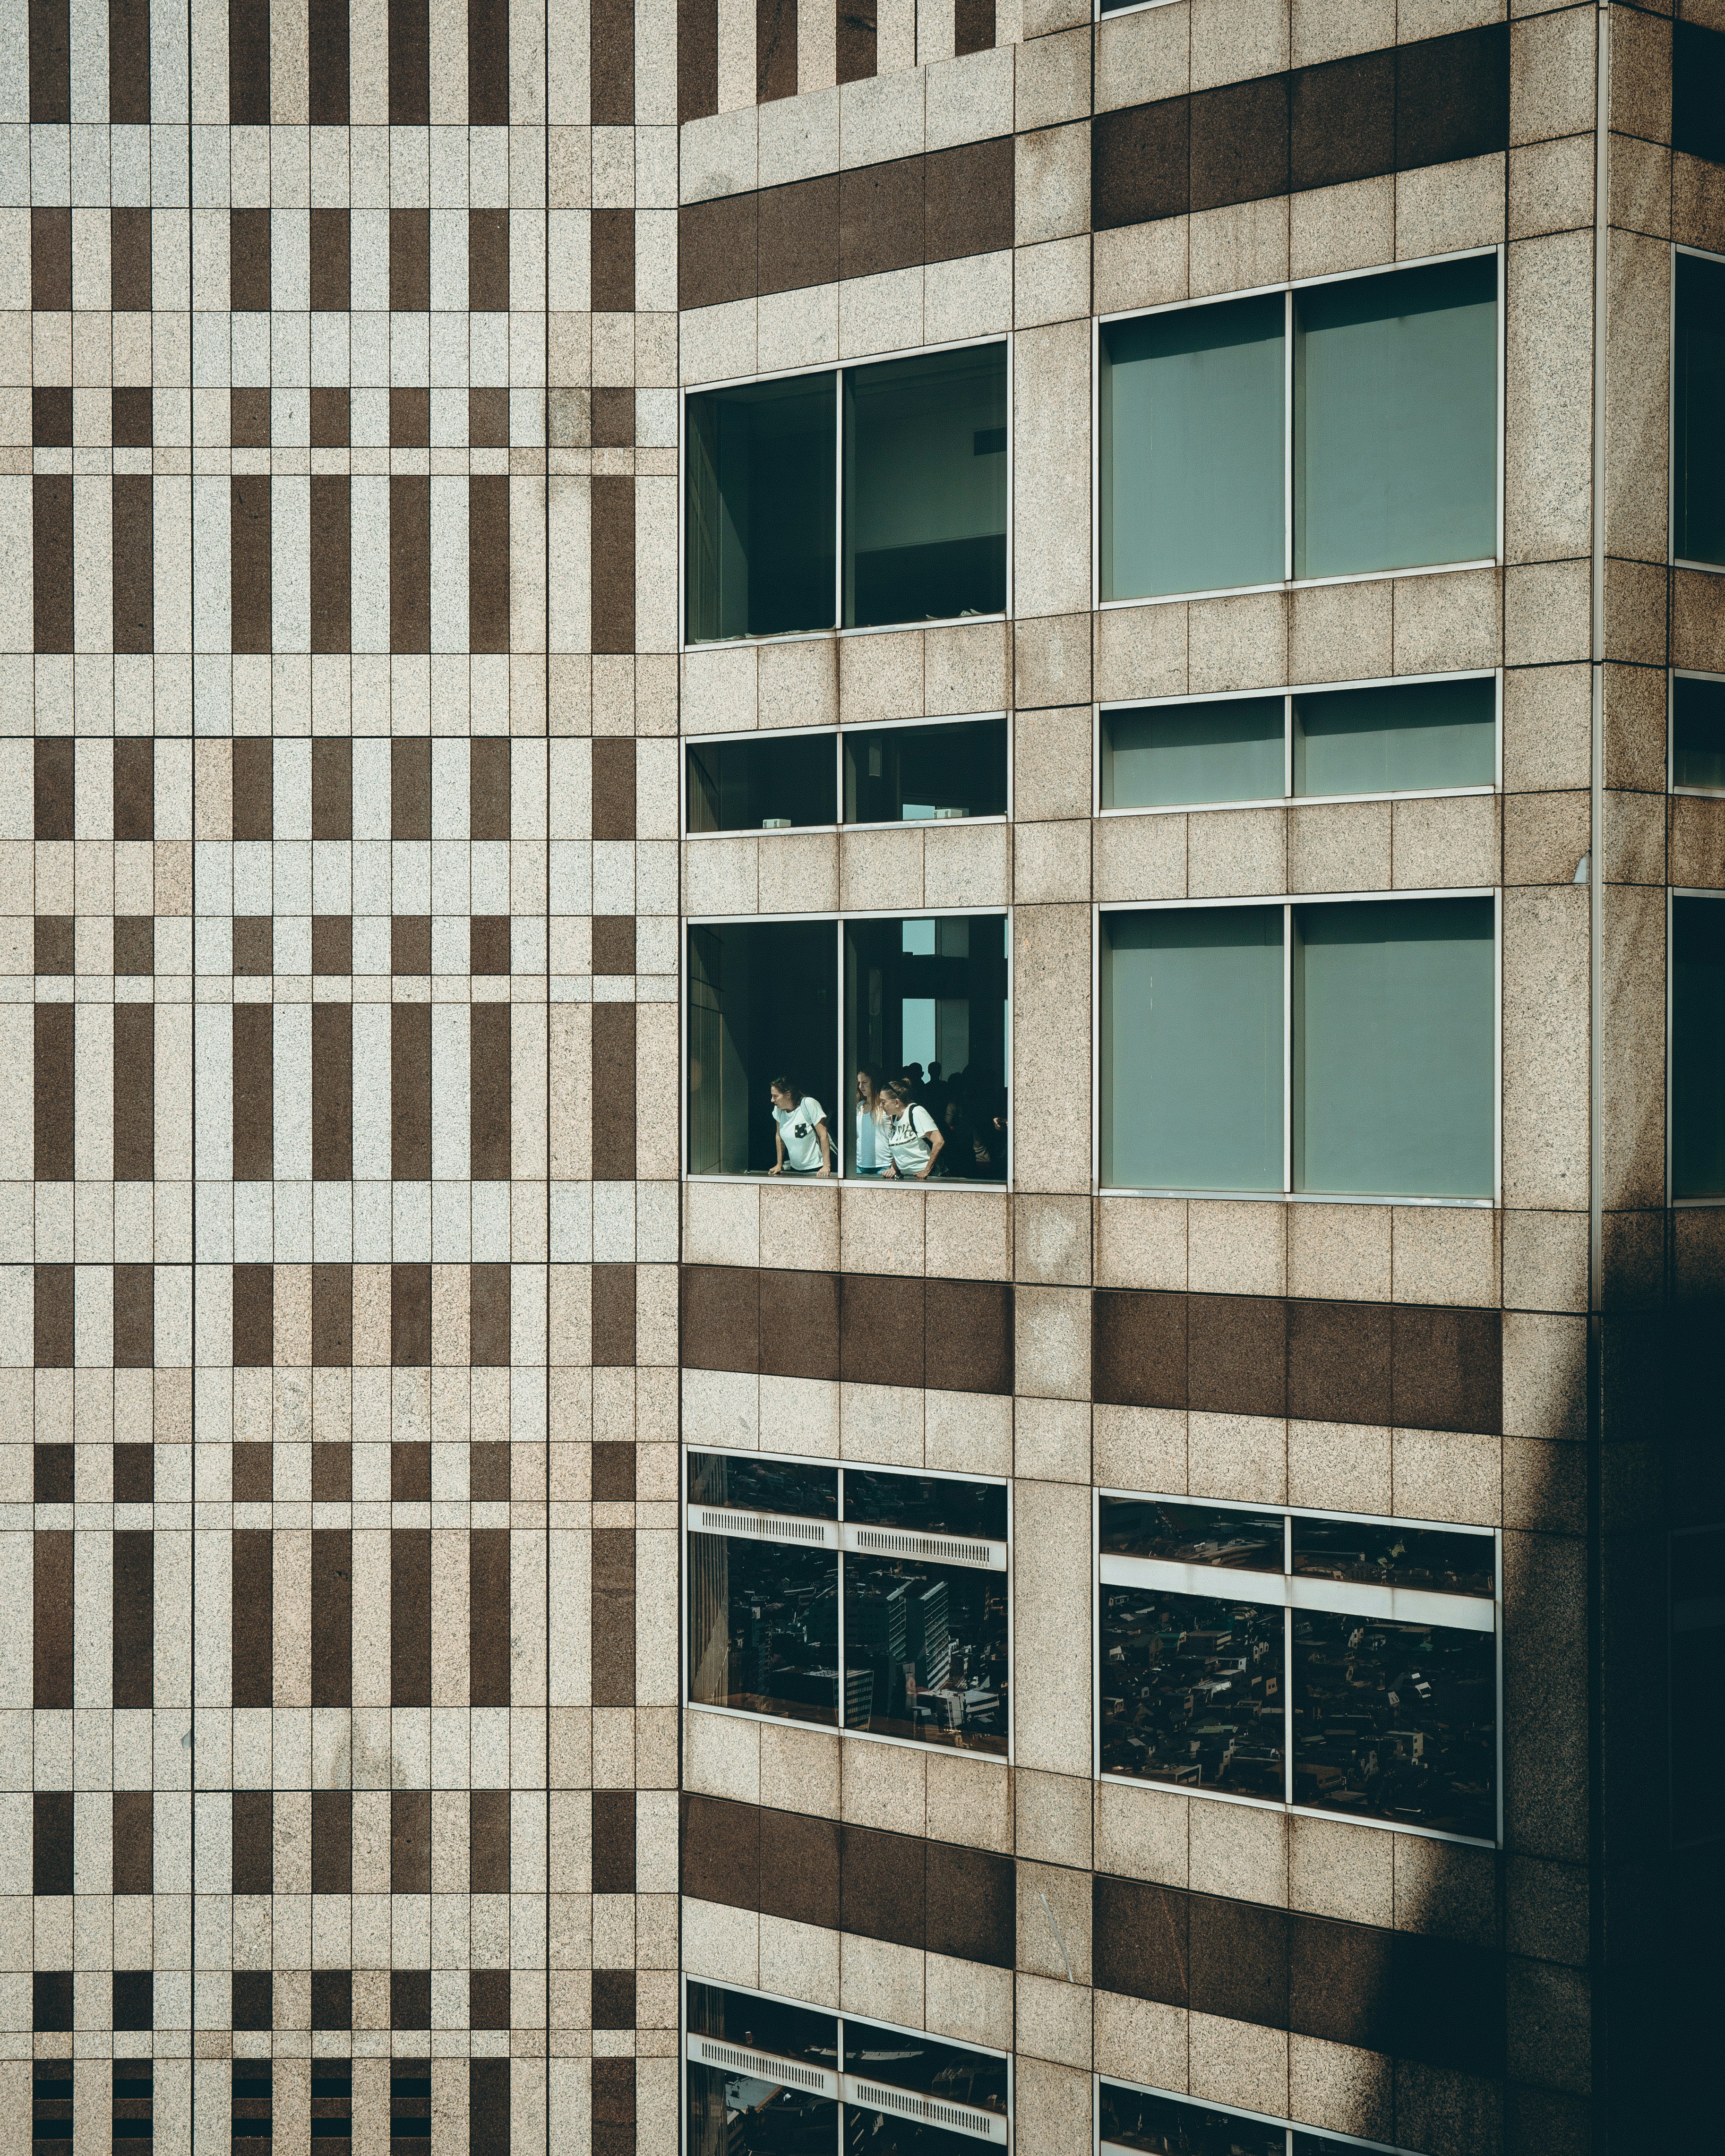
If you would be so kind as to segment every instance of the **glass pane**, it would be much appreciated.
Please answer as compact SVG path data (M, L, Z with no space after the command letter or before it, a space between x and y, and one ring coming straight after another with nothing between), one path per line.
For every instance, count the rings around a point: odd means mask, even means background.
M1676 323L1674 382L1674 549L1677 558L1725 565L1725 264L1679 253L1676 259Z
M1294 1800L1297 1804L1492 1840L1496 1834L1496 1640L1492 1634L1394 1622L1322 1611L1292 1612Z
M1006 811L1006 723L1004 718L946 726L846 730L843 737L845 763L845 819L847 823L897 823L1001 815Z
M838 2023L834 2015L798 2005L782 2004L752 1993L691 1981L686 1984L687 2024L690 2035L706 2035L729 2043L834 2071L839 2071Z
M1495 1001L1492 901L1484 897L1295 907L1293 1109L1295 1187L1299 1191L1489 1198L1493 1186Z
M1493 1590L1495 1544L1491 1536L1347 1520L1296 1517L1292 1520L1293 1571L1296 1576L1487 1597Z
M687 749L687 829L691 832L765 829L833 824L837 820L834 742L831 734L778 736L769 733L749 742L691 742Z
M687 1537L691 1701L829 1725L837 1722L837 1553L692 1532Z
M1300 694L1294 700L1294 793L1300 795L1332 795L1490 786L1496 777L1496 687L1490 678Z
M1671 1830L1674 1842L1680 1847L1725 1834L1725 1727L1704 1703L1712 1697L1713 1680L1725 1655L1725 1527L1675 1534L1671 1538Z
M977 2051L895 2028L885 2027L846 2016L842 2024L845 2072L875 2082L1004 2115L1007 2108L1007 2061L998 2054ZM874 2156L876 2145L871 2139L861 2144Z
M1281 582L1284 575L1284 298L1277 294L1106 324L1102 328L1100 394L1101 593L1106 599Z
M1101 1591L1101 1772L1199 1789L1216 1789L1280 1801L1284 1799L1284 1610L1240 1601L1105 1585Z
M836 2146L839 2106L836 2102L747 2076L691 2065L687 2071L689 2113L688 2156L830 2156Z
M703 393L687 398L687 634L691 642L828 628L834 624L835 523L835 376L828 373Z
M1000 916L943 916L856 921L846 923L846 1066L852 1075L851 1111L847 1119L848 1172L891 1179L1004 1181L1007 1159L1006 1019L1008 981L1005 921Z
M1006 349L995 346L845 370L845 624L863 626L1004 612L1006 600L1007 454Z
M1277 1190L1282 1187L1282 914L1277 906L1124 912L1104 916L1101 955L1101 1180L1113 1187Z
M1671 1131L1672 1193L1676 1198L1725 1196L1725 900L1678 897L1672 901Z
M1674 678L1672 703L1674 786L1725 789L1725 680L1678 677Z
M1311 578L1493 557L1497 543L1497 268L1495 257L1487 256L1308 288L1295 294L1295 576Z
M768 1455L747 1456L691 1451L688 1460L688 1493L691 1502L724 1506L737 1509L815 1519L837 1520L837 1470L787 1463Z
M768 1173L782 1157L786 1173L819 1173L823 1164L822 1129L830 1130L828 1104L836 1101L836 950L832 923L751 921L690 928L688 1004L689 1165L691 1173Z
M1008 1727L1007 1574L898 1559L845 1557L846 1649L846 1727L1004 1757Z
M1282 798L1285 787L1284 702L1281 697L1254 698L1114 711L1102 714L1101 804L1105 808L1167 806L1187 803Z
M986 1540L1005 1541L1007 1535L1007 1492L1004 1485L962 1481L942 1478L847 1469L845 1475L845 1517L847 1522L899 1527L923 1533L966 1536Z
M1103 1553L1281 1574L1285 1570L1283 1516L1156 1499L1103 1497L1100 1502L1100 1545Z
M1147 2156L1284 2156L1285 2129L1168 2097L1152 2094L1103 2082L1100 2092L1100 2128L1102 2147L1147 2153Z

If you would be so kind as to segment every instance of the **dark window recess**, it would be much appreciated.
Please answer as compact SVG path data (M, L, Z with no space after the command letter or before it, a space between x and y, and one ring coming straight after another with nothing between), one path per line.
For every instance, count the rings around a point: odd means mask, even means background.
M1198 2103L1104 2082L1100 2087L1098 2103L1099 2145L1104 2152L1117 2150L1168 2152L1168 2156L1286 2156L1286 2128Z
M33 2139L36 2144L63 2142L69 2146L73 2138L73 2076L71 2059L44 2060L35 2061L32 2086Z
M390 2132L392 2141L429 2141L431 2128L430 2108L431 2082L429 2073L393 2074L391 2081Z
M310 2084L311 2139L352 2139L352 2069L339 2061L316 2061Z
M1672 786L1725 792L1725 680L1679 676L1672 683Z
M153 2061L147 2059L131 2060L116 2058L112 2066L112 2138L116 2143L153 2139Z
M1673 377L1673 488L1672 551L1676 559L1725 567L1725 263L1680 253L1675 264L1675 348Z
M826 373L707 393L688 399L687 559L689 640L717 640L829 628L834 624L836 480L834 465L835 375Z
M231 2079L231 2138L233 2142L266 2140L273 2138L273 2089L272 2070L269 2061L235 2061Z
M786 1109L815 1129L825 1121L830 1136L838 1122L836 1049L836 942L832 921L729 923L689 929L689 1164L691 1173L765 1173L776 1159L773 1084L784 1077L798 1097ZM793 1165L806 1155L818 1166L819 1152L793 1132Z
M1007 807L1007 726L1003 718L947 725L846 730L843 737L845 770L844 821L867 824L1004 815Z
M687 829L692 833L829 825L836 822L834 741L832 733L781 735L769 732L743 741L691 742L687 746Z
M1725 165L1725 34L1697 23L1679 21L1672 28L1672 145L1677 151Z

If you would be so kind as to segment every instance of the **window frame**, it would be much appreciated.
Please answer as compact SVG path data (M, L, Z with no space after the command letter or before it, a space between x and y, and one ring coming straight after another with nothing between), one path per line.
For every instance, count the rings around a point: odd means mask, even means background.
M694 928L781 925L796 922L829 922L835 931L837 1060L841 1085L845 1069L844 931L851 921L989 917L1003 919L1007 985L1004 1016L1004 1060L1008 1090L1006 1173L1001 1179L957 1178L924 1182L906 1178L845 1178L841 1133L834 1132L832 1117L849 1111L849 1096L829 1106L829 1131L837 1165L829 1177L773 1178L775 1187L806 1182L815 1187L835 1188L848 1181L858 1188L948 1191L968 1190L997 1195L1014 1188L1014 1089L1012 1083L1014 961L1012 906L996 905L735 914L683 914L679 916L678 1075L680 1183L762 1185L769 1181L768 1174L695 1173L690 1167L689 1027L688 1005L691 972L688 963L688 935ZM920 828L896 824L873 828L896 830ZM705 834L735 839L749 834Z
M694 1442L685 1434L680 1450L679 1529L680 1702L682 1710L777 1727L792 1727L893 1746L927 1756L931 1752L970 1757L1011 1767L1015 1764L1014 1596L1014 1480L1013 1476L951 1469L896 1467L838 1455L830 1457ZM1008 1680L1005 1706L1005 1753L976 1752L845 1725L842 1718L834 1726L693 1700L690 1691L688 1537L707 1530L691 1527L688 1461L695 1452L757 1462L764 1458L788 1466L806 1466L842 1474L845 1469L989 1486L1006 1491L1006 1532L1004 1563L986 1568L998 1573L1004 1583ZM845 1645L844 1528L848 1524L841 1520L819 1523L833 1531L835 1570L839 1584L839 1627L834 1651L843 1690ZM837 1511L843 1514L843 1482L839 1486Z
M1141 1491L1099 1482L1091 1491L1092 1604L1091 1666L1092 1699L1092 1782L1238 1804L1291 1816L1308 1817L1473 1847L1502 1849L1505 1835L1504 1753L1505 1750L1503 1529L1476 1522L1419 1520L1396 1516L1343 1512L1327 1508ZM1299 1517L1432 1529L1490 1537L1493 1550L1492 1632L1495 1647L1495 1837L1491 1840L1415 1824L1349 1813L1235 1792L1102 1774L1101 1763L1102 1702L1101 1681L1102 1567L1100 1533L1101 1504L1105 1496L1203 1505L1221 1510L1281 1514L1284 1519L1284 1588L1292 1589L1288 1522ZM1245 1583L1233 1599L1251 1601L1250 1582L1274 1580L1276 1574L1217 1568L1214 1575L1219 1583ZM1293 1707L1291 1629L1284 1627L1285 1732L1288 1732ZM1281 1598L1284 1609L1329 1607L1317 1593L1302 1605L1286 1591ZM1285 1788L1291 1791L1292 1746L1285 1734ZM1446 1599L1480 1605L1486 1598L1460 1595ZM1353 1592L1373 1594L1387 1591L1362 1586ZM1230 1599L1219 1589L1214 1599Z
M1092 814L1098 819L1133 815L1209 814L1222 809L1306 807L1419 799L1488 797L1502 791L1503 731L1503 670L1498 666L1379 677L1154 697L1100 700L1094 706ZM1293 703L1301 696L1359 689L1408 686L1489 678L1494 682L1494 779L1490 785L1321 795L1296 794L1293 791ZM1284 706L1284 793L1275 796L1199 803L1103 807L1102 798L1104 716L1115 711L1172 708L1194 705L1264 700L1281 696Z
M937 827L929 819L850 824L843 817L843 757L845 738L893 730L955 726L999 720L1006 721L1006 809L1000 814L952 819L967 829L1010 823L1014 811L1014 744L1010 711L994 711L825 726L762 728L680 734L679 793L680 838L692 842L756 838L774 841L789 836L847 832L922 830ZM688 829L688 751L707 743L721 745L809 737L830 734L834 741L835 798L841 813L835 822L793 826L787 831L747 829L696 833Z
M1191 601L1499 568L1505 561L1506 469L1506 245L1499 243L1306 278L1284 280L1097 315L1091 321L1091 610L1187 603ZM1293 572L1294 352L1293 295L1302 290L1487 256L1497 262L1495 551L1490 557L1317 578L1296 578ZM1283 578L1271 582L1107 599L1101 593L1102 541L1101 393L1102 331L1111 324L1278 293L1284 294L1282 424Z
M1725 577L1725 563L1708 562L1676 555L1676 373L1677 353L1676 264L1679 255L1686 255L1714 264L1725 272L1725 254L1693 244L1671 243L1668 291L1669 346L1666 375L1667 408L1667 559L1672 567L1717 577Z
M1091 982L1091 1191L1099 1197L1488 1209L1503 1204L1503 893L1495 886L1392 891L1248 894L1163 900L1093 901ZM1301 906L1414 901L1457 898L1490 898L1493 907L1493 1033L1492 1188L1489 1195L1475 1197L1305 1192L1292 1188L1292 1101L1293 1024L1291 910ZM1108 1184L1101 1180L1102 1116L1101 969L1104 914L1272 906L1282 908L1282 1187L1280 1192ZM1670 1111L1667 1112L1668 1177Z
M1712 788L1681 784L1675 778L1676 747L1675 728L1676 683L1680 680L1699 680L1716 685L1725 692L1725 672L1713 672L1700 668L1673 666L1667 670L1666 733L1666 762L1667 792L1677 796L1705 799L1725 799L1725 786ZM1712 573L1725 574L1725 569L1714 569Z
M1108 2156L1108 2152L1122 2150L1122 2144L1101 2139L1101 2097L1103 2083L1191 2107L1197 2111L1248 2120L1283 2132L1285 2149L1291 2153L1293 2134L1307 2135L1341 2148L1368 2151L1369 2156L1412 2156L1400 2147L1256 2111L1240 2104L1194 2097L1189 2091L1177 2092L1118 2073L1099 2071L1093 2073L1093 2156ZM1151 0L1151 4L1163 4L1163 0Z
M1725 890L1673 886L1666 890L1665 1013L1665 1071L1664 1077L1666 1205L1674 1209L1719 1209L1725 1207L1725 1194L1681 1198L1674 1193L1675 1094L1674 1055L1676 1018L1675 970L1673 961L1676 903L1680 900L1702 900L1725 905ZM1702 793L1700 798L1719 798L1719 794ZM1685 789L1692 793L1701 790Z
M1009 330L983 336L918 345L882 352L835 357L831 361L678 384L676 455L677 653L748 649L832 637L858 637L1009 621L1014 617L1015 509L1014 333ZM999 613L847 628L843 624L845 557L844 420L842 377L846 371L998 345L1005 347L1006 449L1005 606ZM690 640L687 620L688 400L707 393L824 375L834 377L834 619L833 626L721 639Z

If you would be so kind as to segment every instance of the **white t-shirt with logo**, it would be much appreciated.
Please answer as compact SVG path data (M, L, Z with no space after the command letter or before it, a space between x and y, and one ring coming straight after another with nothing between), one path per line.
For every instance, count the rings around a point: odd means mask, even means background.
M888 1126L886 1144L892 1164L901 1175L916 1175L930 1160L932 1150L931 1141L937 1127L932 1115L921 1105L913 1104Z
M805 1093L794 1108L784 1111L774 1105L772 1112L783 1147L785 1167L793 1171L804 1173L817 1170L822 1166L822 1152L817 1127L824 1119L824 1110L814 1097Z

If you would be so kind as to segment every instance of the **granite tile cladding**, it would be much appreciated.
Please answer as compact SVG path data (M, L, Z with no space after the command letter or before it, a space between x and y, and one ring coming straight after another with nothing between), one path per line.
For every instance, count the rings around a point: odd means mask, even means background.
M1679 152L1725 164L1725 31L1709 28L1696 22L1679 21L1672 27L1672 147Z
M1106 1290L1095 1291L1092 1306L1093 1398L1105 1404L1194 1409L1497 1435L1502 1426L1502 1317L1495 1311Z
M1011 137L988 141L684 207L679 212L679 305L685 308L704 306L1006 249L1014 244L1014 154Z
M1495 25L1117 110L1095 118L1091 136L1093 228L1105 229L1480 156L1507 148L1509 117L1509 35L1507 24Z

